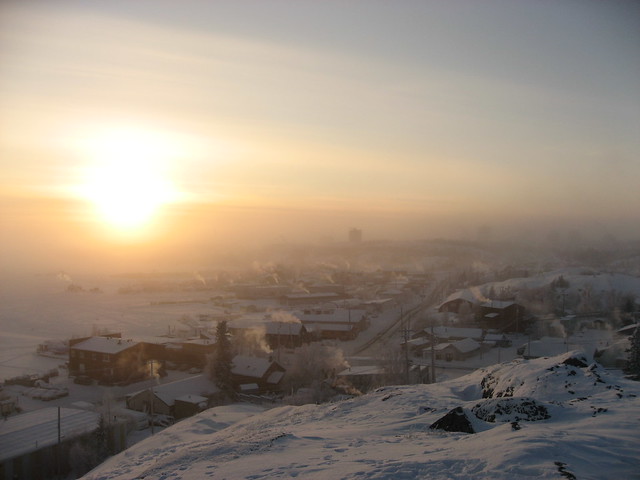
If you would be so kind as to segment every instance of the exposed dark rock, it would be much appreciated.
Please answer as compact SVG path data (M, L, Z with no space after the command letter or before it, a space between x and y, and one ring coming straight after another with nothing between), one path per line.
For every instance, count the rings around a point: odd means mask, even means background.
M490 399L477 404L472 409L473 414L478 418L487 422L528 421L536 421L551 418L545 406L538 403L533 399L525 397L520 398L516 397L511 398Z
M570 357L568 358L562 362L563 364L580 368L587 368L588 366L584 357Z
M501 391L500 390L496 391L495 387L499 380L490 373L489 373L481 380L482 396L484 398L511 397L512 398L515 387L512 385Z
M521 429L522 428L519 423L520 422L515 421L513 422L511 422L512 430L516 431Z
M471 422L467 416L466 412L460 407L456 407L441 418L432 424L429 428L434 429L443 430L448 432L452 432L475 433Z
M430 413L431 412L435 411L435 409L431 407L424 406L420 406L418 409L418 414Z
M592 417L594 417L598 414L607 412L609 410L606 408L599 407L597 408L591 405L591 407L593 410Z
M558 472L564 477L570 480L577 480L577 477L572 473L566 470L566 463L557 461L553 463L558 467Z
M484 376L481 382L482 394L482 398L489 398L493 397L494 387L497 382L497 378L496 380L490 372L485 376Z

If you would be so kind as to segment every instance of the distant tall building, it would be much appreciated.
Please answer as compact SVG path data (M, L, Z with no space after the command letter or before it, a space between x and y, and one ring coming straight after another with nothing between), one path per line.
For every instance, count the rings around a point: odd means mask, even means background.
M362 242L362 229L352 228L349 231L349 236L348 234L349 242L352 243L358 243Z

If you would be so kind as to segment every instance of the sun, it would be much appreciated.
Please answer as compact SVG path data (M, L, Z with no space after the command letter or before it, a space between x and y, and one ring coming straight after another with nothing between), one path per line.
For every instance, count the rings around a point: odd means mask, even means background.
M81 195L93 204L101 220L113 229L122 233L134 233L142 230L148 226L163 206L176 200L177 192L169 176L169 161L174 150L168 143L166 136L138 129L119 129L109 131L92 138L88 143L90 154L90 163L85 172Z

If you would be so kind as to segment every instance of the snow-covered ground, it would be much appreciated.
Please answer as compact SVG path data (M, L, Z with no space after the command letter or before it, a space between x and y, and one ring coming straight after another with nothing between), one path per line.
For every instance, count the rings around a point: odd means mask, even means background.
M529 340L522 334L510 348L492 349L463 362L437 362L437 380L450 382L426 386L389 387L345 402L319 406L278 407L254 418L255 408L241 405L231 410L213 409L176 425L113 458L87 478L263 478L465 478L571 478L632 478L640 466L629 450L639 444L637 426L640 414L638 384L623 380L618 373L596 370L603 383L585 368L559 370L562 376L547 373L562 360L519 361L510 366L492 366L516 358L516 348ZM104 277L73 279L85 288L85 292L67 293L68 281L55 275L3 280L0 292L0 380L25 373L43 373L64 363L65 359L40 357L34 353L37 345L48 339L65 339L72 335L89 335L94 326L122 331L127 338L165 333L168 325L176 325L182 316L213 315L222 311L210 301L212 293L206 291L118 294L124 280ZM510 381L516 396L529 396L547 407L552 418L534 422L520 422L518 431L509 422L502 424L473 420L479 434L445 433L430 430L428 426L457 405L468 411L481 401L481 382L489 373L493 382ZM79 400L99 404L105 397L120 398L129 391L72 384L63 370L60 377L52 379L53 386L68 387L70 396L47 402L20 396L21 407L27 411L48 406L69 406ZM562 351L582 347L588 356L611 341L609 331L584 330L562 342ZM354 342L336 342L349 355L399 317L399 309L390 309L372 320L371 327ZM633 280L617 276L614 283L618 291L635 291ZM149 430L135 433L130 445L149 436ZM390 332L389 345L401 342L400 332ZM165 381L176 380L184 372L171 372ZM126 387L136 391L147 387L142 383ZM566 271L573 287L579 283ZM577 380L582 382L579 387L569 385ZM88 292L97 286L101 293ZM467 374L475 368L486 369ZM375 354L375 348L364 355Z
M129 294L118 294L118 289L128 283L126 279L111 277L82 277L73 279L74 283L82 286L86 291L75 293L67 292L69 281L54 275L0 278L0 380L27 373L43 373L63 362L51 361L35 354L37 345L48 339L64 340L74 336L90 336L94 327L123 332L124 337L133 338L166 333L169 325L185 327L178 322L185 315L195 318L200 314L211 315L221 310L210 301L212 291L184 291ZM98 287L101 293L92 293L88 290Z
M262 478L347 479L523 479L532 478L624 479L639 478L640 464L636 449L640 443L640 383L626 380L618 374L606 371L582 353L571 352L557 357L527 361L521 360L495 366L440 384L382 388L370 394L331 404L280 407L241 420L227 428L219 429L219 414L213 409L178 424L112 458L85 476L85 480L130 479L258 479ZM432 424L457 406L477 433L464 433L429 429Z

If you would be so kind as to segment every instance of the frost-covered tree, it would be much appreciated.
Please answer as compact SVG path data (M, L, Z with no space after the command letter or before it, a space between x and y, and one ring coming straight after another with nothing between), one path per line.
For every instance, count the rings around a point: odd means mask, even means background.
M77 478L83 475L102 462L109 456L108 444L110 432L103 415L101 415L98 427L94 432L77 441L71 447L68 455L69 466Z
M210 359L209 370L210 377L223 395L231 399L235 398L235 392L232 375L232 368L233 352L226 320L218 323L216 330L216 342L214 352Z
M378 354L378 360L385 373L383 381L384 384L402 384L407 381L406 370L407 366L405 353L403 349L400 345L389 342L384 344Z
M337 373L338 373L348 366L343 354L343 351L338 347L313 343L308 345L304 345L295 350L295 357L290 366L287 366L287 374L285 378L286 388L291 391L295 392L301 388L309 388L314 401L324 401L323 381L334 379Z
M640 327L636 327L633 333L630 338L630 347L628 351L627 367L626 370L632 377L636 379L640 379Z

